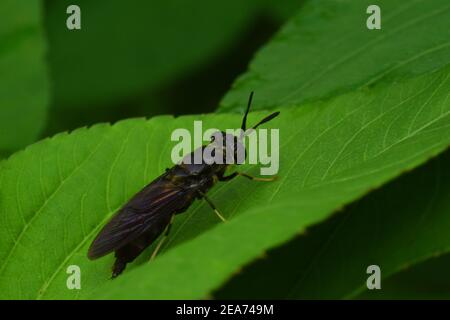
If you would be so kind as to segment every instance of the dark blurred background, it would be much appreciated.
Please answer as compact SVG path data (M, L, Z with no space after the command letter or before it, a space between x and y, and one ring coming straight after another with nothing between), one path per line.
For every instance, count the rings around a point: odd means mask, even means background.
M115 0L78 1L46 0L44 7L44 25L48 43L47 57L51 83L51 99L46 128L41 137L100 122L112 122L129 117L148 117L160 114L172 114L176 115L212 112L216 109L221 98L229 89L234 79L244 71L255 53L279 28L284 22L301 7L302 0L285 0L211 1L201 0L190 2L178 0L158 1L131 0L126 2ZM81 30L67 30L66 25L66 8L73 3L81 8Z

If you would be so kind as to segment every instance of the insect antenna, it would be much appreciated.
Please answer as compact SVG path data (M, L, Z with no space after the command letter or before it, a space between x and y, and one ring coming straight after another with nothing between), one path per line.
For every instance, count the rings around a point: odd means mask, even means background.
M280 114L280 112L278 111L276 112L275 112L266 117L260 121L255 125L250 129L256 129L258 126L263 124L271 120Z
M253 97L254 92L252 91L250 94L246 111L243 118L241 128L242 129L240 139L241 139L246 135L250 133L251 131L250 132L246 134L246 124L247 118L251 105ZM278 116L280 112L275 112L264 118L251 128L251 129L255 129L259 126L271 120L277 116Z
M246 124L247 116L249 112L251 105L253 97L254 92L252 91L250 94L246 111L243 118L241 128L244 133L246 130Z

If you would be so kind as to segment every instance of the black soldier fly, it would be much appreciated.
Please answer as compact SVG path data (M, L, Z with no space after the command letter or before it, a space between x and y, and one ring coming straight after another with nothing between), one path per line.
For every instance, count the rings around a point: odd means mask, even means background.
M128 263L132 261L138 256L162 234L162 238L154 250L150 259L154 258L169 233L174 216L184 212L188 209L195 199L205 199L221 220L226 221L205 193L218 181L228 181L239 175L257 181L272 181L274 178L258 178L238 171L226 176L225 172L230 163L229 161L212 162L207 159L201 158L201 162L183 161L168 170L145 187L120 209L102 229L93 241L87 254L90 260L96 259L115 251L115 262L112 269L112 279L122 273ZM247 132L246 123L254 92L251 92L242 122L241 133L239 137L221 131L211 136L211 143L195 150L183 158L191 161L198 152L202 152L209 147L213 156L225 157L231 154L235 164L242 164L237 159L239 150L243 150L245 160L246 154L242 141ZM269 121L276 117L280 112L275 112L264 118L249 130L254 130L260 125ZM228 144L231 140L231 151Z

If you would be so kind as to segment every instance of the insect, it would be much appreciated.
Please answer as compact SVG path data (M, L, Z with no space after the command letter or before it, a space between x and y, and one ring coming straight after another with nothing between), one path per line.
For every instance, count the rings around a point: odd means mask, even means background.
M217 181L229 181L237 176L241 176L258 181L271 181L275 178L260 178L236 171L226 176L225 172L230 165L230 161L219 161L211 163L207 158L201 158L201 162L187 161L183 160L193 160L198 152L204 152L205 148L209 148L211 154L220 158L232 157L231 164L242 164L237 160L239 151L244 151L244 160L246 156L245 148L242 142L246 132L246 123L253 96L253 91L249 98L247 108L243 118L241 127L242 131L239 137L220 131L212 135L210 144L200 147L184 157L180 163L167 170L160 176L146 186L129 200L110 220L102 229L93 241L88 251L88 258L94 260L115 251L115 260L112 270L112 279L122 273L128 263L132 261L138 256L161 235L161 239L151 255L151 260L155 257L163 242L169 234L173 220L175 215L185 212L196 199L204 199L211 207L221 220L226 221L206 193ZM255 129L260 125L269 121L276 117L280 112L275 112L264 118L250 129ZM228 144L229 140L234 143Z

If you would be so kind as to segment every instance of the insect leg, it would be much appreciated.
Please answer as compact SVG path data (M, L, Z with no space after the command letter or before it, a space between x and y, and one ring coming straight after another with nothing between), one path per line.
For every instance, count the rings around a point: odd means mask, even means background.
M268 178L255 177L248 174L241 172L236 173L241 176L245 177L254 181L263 181L268 182L273 181L277 179L277 176L275 176Z
M278 178L275 176L269 178L265 178L255 177L245 173L241 172L235 172L227 176L225 176L219 177L219 181L228 181L235 177L239 175L245 177L254 181L263 181L267 182L276 180Z
M204 198L214 211L220 219L224 222L228 221L220 214L220 213L217 208L209 198L206 194L200 191L198 191L200 195Z
M232 179L238 175L238 172L235 172L227 176L219 176L218 179L220 181L228 181Z
M168 236L170 232L174 217L174 215L172 215L170 221L165 230L163 235L157 245L152 254L150 258L150 261L152 261L156 256L162 245Z

